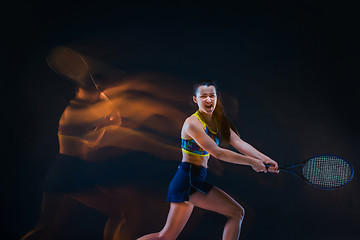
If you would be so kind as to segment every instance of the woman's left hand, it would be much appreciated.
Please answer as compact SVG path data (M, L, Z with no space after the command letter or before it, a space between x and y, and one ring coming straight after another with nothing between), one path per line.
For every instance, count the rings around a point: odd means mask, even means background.
M271 165L267 168L269 172L275 173L279 173L278 167L278 163L275 161L268 157L264 159L262 159L262 160L265 165Z

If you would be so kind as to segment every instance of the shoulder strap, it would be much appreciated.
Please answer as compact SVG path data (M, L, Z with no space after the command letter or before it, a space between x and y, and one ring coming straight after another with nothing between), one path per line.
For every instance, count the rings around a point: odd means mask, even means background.
M197 111L192 115L195 115L199 121L203 124L204 127L207 127L207 125L200 115L198 111Z
M217 134L218 130L218 124L216 120L217 119L213 119L215 120L216 127L216 131L211 130L210 128L202 118L198 111L197 111L192 115L195 115L198 119L203 125L206 128L211 132L214 134Z

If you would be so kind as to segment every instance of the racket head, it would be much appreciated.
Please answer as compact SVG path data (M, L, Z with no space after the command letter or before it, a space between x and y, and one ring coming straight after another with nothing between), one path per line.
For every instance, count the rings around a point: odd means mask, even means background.
M87 62L84 56L78 52L68 47L64 46L58 46L51 50L51 51L46 57L46 61L50 68L58 74L67 79L73 82L77 85L84 88L95 89L93 82L90 76L90 70Z
M319 155L314 157L313 157L304 163L302 169L302 177L308 182L314 186L321 189L328 190L332 190L337 189L345 185L350 182L354 175L354 171L352 165L346 160L337 156L331 155Z

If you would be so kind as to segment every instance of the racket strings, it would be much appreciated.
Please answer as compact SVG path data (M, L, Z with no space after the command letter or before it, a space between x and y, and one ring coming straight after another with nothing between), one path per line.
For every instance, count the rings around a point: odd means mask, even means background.
M51 52L46 58L48 65L57 73L63 76L81 86L87 86L93 84L89 82L89 67L86 61L82 55L74 50L63 46L59 46L54 49Z
M303 176L311 183L320 187L325 188L335 188L343 185L350 181L352 174L352 169L349 163L342 159L334 156L319 156L321 157L316 157L310 160L304 165L303 170Z

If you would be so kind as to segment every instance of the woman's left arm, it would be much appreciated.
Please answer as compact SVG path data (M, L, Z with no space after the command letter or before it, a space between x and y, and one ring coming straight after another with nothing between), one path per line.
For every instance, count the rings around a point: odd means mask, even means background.
M272 172L277 172L278 170L278 166L277 162L276 162L269 157L259 151L251 145L248 143L242 140L239 135L237 135L231 128L230 130L230 140L229 142L235 149L244 154L251 157L262 160L264 164L270 164L269 171Z

